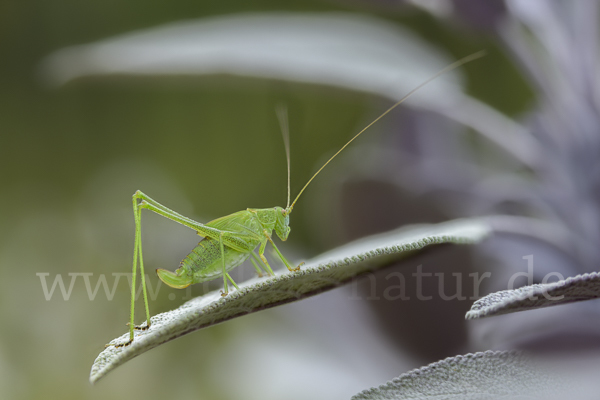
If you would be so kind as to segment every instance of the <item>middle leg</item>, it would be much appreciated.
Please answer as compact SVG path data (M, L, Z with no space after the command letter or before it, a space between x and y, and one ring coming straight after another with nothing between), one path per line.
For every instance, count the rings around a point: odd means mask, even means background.
M224 250L223 239L223 235L221 232L220 236L220 240L219 240L222 259L222 265L223 271L222 271L224 283L224 290L221 296L226 297L228 293L228 285L227 278L228 274L226 268Z

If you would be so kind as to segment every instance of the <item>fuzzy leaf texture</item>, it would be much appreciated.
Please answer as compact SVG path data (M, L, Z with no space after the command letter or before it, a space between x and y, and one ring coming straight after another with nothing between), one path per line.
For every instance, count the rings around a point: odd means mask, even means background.
M449 59L410 32L381 19L350 13L255 13L221 16L195 20L182 21L125 34L93 43L61 49L47 58L43 64L42 72L49 83L59 85L82 77L118 74L125 75L167 76L180 75L188 76L226 73L243 76L313 83L387 95L391 98L399 98L449 63ZM443 101L450 103L448 97L462 91L457 71L433 82L429 91L420 98L410 99L427 103Z
M115 368L138 355L159 345L194 331L247 314L305 298L339 286L350 281L354 278L381 268L396 260L409 256L428 246L445 243L468 244L479 242L490 233L489 225L480 219L457 220L435 225L423 225L407 227L359 240L322 254L307 262L299 272L281 272L270 278L254 278L240 285L240 290L231 292L227 297L222 298L218 290L193 299L174 310L151 317L151 327L146 331L137 332L134 342L129 346L118 348L111 346L102 351L93 364L90 376L90 382L94 383ZM126 333L110 343L122 343L128 340L130 334Z
M556 282L526 286L515 289L496 292L488 295L476 301L466 315L466 319L475 319L484 317L553 306L600 298L600 272L580 275Z
M222 74L332 86L378 95L395 102L454 60L439 50L410 32L386 20L353 13L332 12L328 13L286 13L282 12L229 15L173 23L125 34L93 43L65 48L53 53L43 61L41 71L46 83L59 85L81 78L93 76L129 75L146 76L195 76ZM521 126L484 104L464 93L460 71L456 70L439 77L418 94L407 99L407 105L435 111L469 127L527 166L541 156L531 139Z
M442 400L525 399L553 399L568 388L552 371L535 362L524 354L512 351L499 352L487 351L478 353L452 357L406 373L379 387L366 390L352 397L352 400L381 400L385 399L406 400Z

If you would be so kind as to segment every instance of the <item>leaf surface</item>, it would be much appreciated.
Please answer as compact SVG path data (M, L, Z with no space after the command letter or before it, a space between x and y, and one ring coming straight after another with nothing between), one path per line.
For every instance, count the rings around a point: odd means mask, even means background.
M182 21L130 33L88 44L64 48L52 54L44 60L41 71L47 82L57 86L82 77L115 75L162 76L194 76L222 74L323 85L376 94L395 102L454 60L412 32L384 19L351 13L336 12L324 13L282 13L255 13L219 16L197 20ZM543 154L532 136L523 127L491 108L464 93L460 71L456 70L438 77L417 94L407 99L407 104L435 111L471 128L526 165L534 164Z
M476 301L466 315L466 319L475 319L489 316L506 314L519 311L523 311L600 298L600 272L579 275L556 282L544 284L538 284L522 287L512 290L505 290L489 294Z
M50 82L61 84L80 77L116 74L156 76L226 74L320 84L380 94L397 100L446 65L452 60L412 33L383 19L350 13L326 13L258 13L218 16L204 19L182 21L125 34L93 43L62 49L48 57L44 62L43 71ZM460 74L456 71L432 82L427 93L410 101L451 103L448 97L463 92L457 80Z
M512 351L499 352L487 351L478 353L452 357L406 373L379 387L366 390L352 397L353 400L381 400L385 399L406 400L437 400L542 399L552 398L567 386L552 373L532 361L527 355Z
M325 253L307 262L300 271L279 273L270 278L255 278L243 283L238 291L234 291L224 298L220 296L220 291L215 291L188 301L179 308L152 317L150 329L137 333L134 342L129 346L117 348L113 346L107 347L95 360L91 370L90 381L94 383L116 367L152 348L191 332L243 315L302 299L339 286L366 273L379 269L428 246L445 243L468 244L480 241L490 233L489 225L479 218L469 220L457 220L435 225L412 226L365 238ZM122 343L128 340L128 332L114 340L110 343Z

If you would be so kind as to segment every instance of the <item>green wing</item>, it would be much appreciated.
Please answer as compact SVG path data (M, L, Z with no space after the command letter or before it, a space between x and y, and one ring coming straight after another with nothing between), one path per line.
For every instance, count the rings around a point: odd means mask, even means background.
M216 237L211 233L207 235L200 231L198 232L200 236L209 237L218 241L222 232L223 241L226 246L242 251L251 251L263 240L264 236L262 232L262 228L254 213L244 210L208 222L205 226L220 231Z
M254 214L246 210L228 215L215 219L205 224L206 226L218 229L222 231L235 232L246 232L249 224L253 225L254 221Z

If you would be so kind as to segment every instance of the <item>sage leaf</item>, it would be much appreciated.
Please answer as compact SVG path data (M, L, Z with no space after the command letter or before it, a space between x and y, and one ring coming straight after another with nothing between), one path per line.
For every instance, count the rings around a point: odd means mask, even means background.
M231 292L227 297L221 297L220 291L214 291L193 299L174 310L151 317L151 327L145 331L137 332L133 343L125 347L108 346L96 359L91 369L90 382L94 383L116 367L144 352L188 333L247 314L302 299L342 285L364 274L381 268L399 259L413 254L425 247L444 243L467 244L478 242L491 233L487 223L480 219L457 220L435 225L423 225L407 227L361 239L320 255L309 261L297 272L281 272L270 278L254 278L240 285L240 290ZM126 333L110 342L114 344L127 342L130 334Z
M593 272L550 283L529 285L512 290L505 290L489 294L476 301L466 315L466 319L475 319L484 317L553 306L600 298L600 273Z
M478 353L452 357L406 373L377 388L366 390L352 397L352 400L381 400L385 399L406 400L474 400L507 399L545 399L552 398L569 386L548 369L535 362L526 354L513 351L487 351Z

